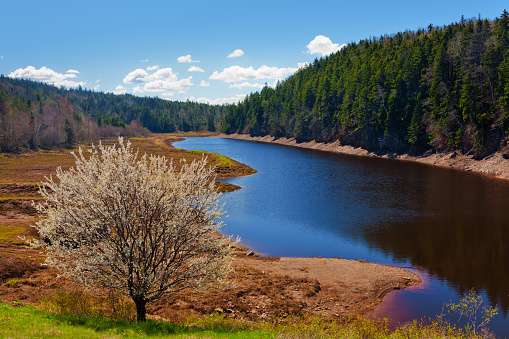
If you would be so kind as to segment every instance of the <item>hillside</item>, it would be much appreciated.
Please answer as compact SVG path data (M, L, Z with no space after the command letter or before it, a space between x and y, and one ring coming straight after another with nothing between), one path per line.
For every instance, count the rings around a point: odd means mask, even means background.
M215 127L226 112L226 107L203 104L188 101L184 102L170 101L157 98L138 97L127 94L121 95L85 90L81 88L71 89L60 88L43 83L0 76L0 152L18 151L25 148L48 148L65 145L70 147L77 142L89 142L118 135L131 136L145 135L148 131L155 132L164 132L206 130L215 130Z
M228 107L228 112L221 123L221 131L228 134L239 133L261 136L295 138L297 142L314 141L327 143L336 141L372 151L422 153L431 149L439 152L457 150L480 159L498 149L509 132L509 15L505 9L500 18L491 21L479 18L465 19L447 26L407 31L351 43L336 53L315 61L273 88L267 87L250 95L242 102Z

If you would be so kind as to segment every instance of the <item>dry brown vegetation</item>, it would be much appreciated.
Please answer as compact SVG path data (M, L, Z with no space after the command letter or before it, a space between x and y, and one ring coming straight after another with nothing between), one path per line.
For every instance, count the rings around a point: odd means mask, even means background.
M234 261L236 288L225 291L209 290L200 292L184 291L163 300L148 305L148 313L153 316L176 321L203 314L222 313L229 317L256 320L271 320L283 318L290 314L323 314L334 317L342 317L365 313L373 309L389 291L420 283L420 279L412 273L404 270L361 262L336 259L309 259L261 258L251 252L244 246L238 245ZM41 151L24 154L0 154L0 301L28 303L38 303L63 291L82 295L82 289L70 279L58 277L57 270L40 265L45 259L45 253L28 247L20 237L37 237L36 231L31 227L38 217L30 201L38 198L37 183L55 171L56 167L68 168L74 165L74 157L66 150L54 151ZM189 152L173 147L172 142L180 140L177 135L152 135L144 139L131 139L134 148L139 148L141 153L162 155L173 159L177 167L181 158L189 161L202 158L202 152ZM217 178L246 175L256 172L247 166L223 156L207 153L210 165L221 165ZM90 295L98 301L109 300L107 291L92 291ZM222 183L217 189L228 191L237 188ZM108 144L117 142L111 139L102 143Z

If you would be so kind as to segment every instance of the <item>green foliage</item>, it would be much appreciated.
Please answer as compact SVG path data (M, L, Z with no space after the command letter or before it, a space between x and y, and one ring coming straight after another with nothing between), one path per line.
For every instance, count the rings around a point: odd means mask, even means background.
M18 279L17 278L13 278L13 279L8 280L6 283L8 287L16 287L18 283Z
M391 331L388 319L370 319L363 317L359 317L336 320L331 320L324 318L315 317L307 318L295 318L291 317L272 327L277 333L277 338L287 338L312 339L325 338L329 339L336 338L364 338L368 339L389 338L393 339L448 338L466 339L471 338L482 338L491 337L488 332L483 333L485 337L468 330L465 330L438 319L432 319L424 318L420 320L415 320L397 327Z
M259 93L253 93L237 105L231 105L221 123L221 131L227 133L249 133L254 136L269 135L276 137L293 137L299 141L329 142L338 140L342 143L372 149L422 152L432 147L441 151L459 149L466 153L472 149L478 158L495 151L509 126L509 50L508 19L505 10L501 17L492 21L461 18L461 22L440 28L430 25L427 30L409 31L353 42L335 54L316 60L309 66L300 70L273 89L266 87Z
M108 116L108 117L101 119L101 124L104 124L119 127L125 128L126 124L125 123L120 117L116 116Z
M66 135L65 142L66 147L69 149L71 149L75 141L75 137L73 129L69 121L66 116L66 118L64 118L64 122L65 128L64 126L64 131Z
M489 323L494 316L498 314L498 307L486 306L481 307L483 303L483 299L481 295L477 294L473 288L457 303L448 302L445 306L447 311L453 318L456 324L459 325L462 319L467 322L466 329L468 331L472 331L475 335Z

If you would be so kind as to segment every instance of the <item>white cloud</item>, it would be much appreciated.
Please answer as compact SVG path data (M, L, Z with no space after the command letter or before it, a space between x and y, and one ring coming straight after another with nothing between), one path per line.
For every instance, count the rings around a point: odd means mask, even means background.
M78 82L70 80L62 80L64 81L56 82L49 82L51 83L58 87L64 86L65 87L71 88L71 87L75 88L81 86L86 86L86 82Z
M230 58L239 57L243 55L244 53L245 52L239 49L237 49L226 57Z
M298 63L298 68L300 69L305 68L309 66L309 63L307 62L301 62L303 63Z
M307 53L312 54L318 53L324 56L334 53L347 46L345 44L340 45L332 42L329 38L322 35L317 35L307 46Z
M192 66L187 70L190 72L203 72L205 71L201 68L196 66Z
M3 60L4 58L4 56L2 54L0 57L0 60Z
M56 86L75 87L82 86L86 85L86 82L79 82L66 79L77 77L76 73L80 73L74 70L70 70L64 74L58 73L51 69L46 67L41 67L40 69L36 69L32 66L29 66L24 69L20 68L10 73L8 76L12 78L24 78L53 84Z
M193 85L191 77L179 80L177 79L177 75L173 72L172 68L161 68L151 74L143 69L137 69L129 73L123 80L124 83L133 84L139 84L131 90L134 93L157 92L164 93L161 95L168 96L174 95L172 92L186 93L185 92L188 88Z
M180 63L187 63L200 62L198 61L192 60L191 55L187 55L185 56L181 56L177 58L177 61Z
M135 84L152 81L159 80L176 80L177 76L173 72L171 68L163 68L158 70L154 73L150 74L143 69L137 69L129 73L123 80L124 83Z
M123 86L119 85L120 86L117 86L113 92L113 93L117 95L122 94L123 94L127 93L127 89Z
M238 103L238 102L243 100L246 96L245 94L237 94L236 96L232 97L222 98L218 98L213 100L206 98L203 97L196 100L196 102L200 103L204 103L212 105L218 105L229 104Z
M148 71L150 71L158 69L160 67L157 65L153 66L150 66L145 69Z
M141 69L137 69L127 74L123 81L125 83L140 83L146 81L144 80L148 75L148 74L145 70Z
M29 66L24 69L20 68L15 71L10 73L8 77L21 78L26 78L39 80L44 82L57 81L62 81L68 78L75 78L77 74L70 73L72 74L64 74L58 73L51 69L46 67L41 67L40 69L36 69L32 66Z
M210 85L211 84L203 80L202 79L199 85L199 86L204 87L209 87Z
M271 79L281 79L297 71L299 69L290 67L286 68L271 67L264 65L256 70L251 66L247 68L236 65L225 69L221 72L216 71L208 78L214 80L222 80L226 82L234 82L248 80Z
M177 79L177 75L173 73L172 68L163 68L156 71L156 72L149 76L148 77L146 81L150 81L162 79L171 80L175 80Z
M266 87L265 86L264 84L254 83L245 82L243 83L230 85L229 88L236 88L241 89L245 87L260 88Z
M160 92L177 91L182 92L186 90L193 85L191 81L192 77L188 77L190 78L186 78L179 80L170 79L162 80L157 80L146 83L143 87L142 92Z
M95 87L94 85L94 89L93 87L94 91L98 91L100 87L100 86L98 83Z
M70 73L79 74L80 72L76 70L70 69L65 73Z
M139 61L143 62L147 62L150 60L146 59L143 59Z

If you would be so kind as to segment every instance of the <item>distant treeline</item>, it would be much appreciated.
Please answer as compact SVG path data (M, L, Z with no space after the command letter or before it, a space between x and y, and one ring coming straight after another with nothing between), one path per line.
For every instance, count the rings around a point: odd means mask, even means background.
M138 97L127 94L121 95L85 90L80 87L75 89L59 88L48 84L22 79L16 79L0 76L0 152L11 152L29 148L50 148L54 146L63 146L72 147L73 143L89 142L120 135L129 136L145 135L149 132L166 132L200 130L215 130L221 119L226 113L226 106L215 106L187 101L183 102L170 101L157 98Z
M442 27L429 26L425 29L404 32L378 38L371 38L350 44L333 55L317 60L273 88L266 87L250 95L242 102L228 107L228 112L221 124L221 131L227 133L248 133L254 136L294 137L300 142L313 140L324 142L339 140L343 143L374 150L421 153L432 148L438 151L460 150L480 158L499 148L504 137L509 134L509 16L505 9L501 17L491 21L479 18L466 19L462 17L460 22Z

